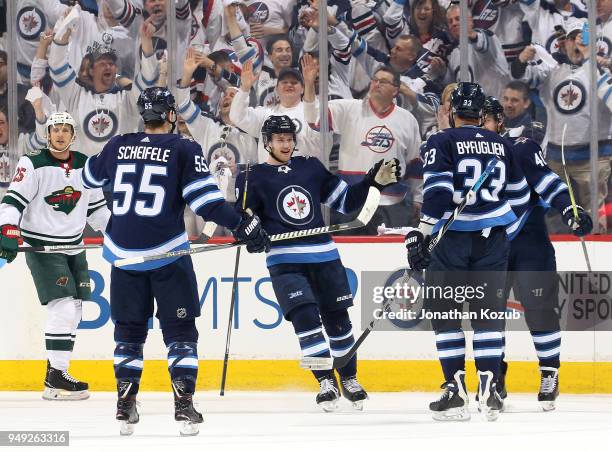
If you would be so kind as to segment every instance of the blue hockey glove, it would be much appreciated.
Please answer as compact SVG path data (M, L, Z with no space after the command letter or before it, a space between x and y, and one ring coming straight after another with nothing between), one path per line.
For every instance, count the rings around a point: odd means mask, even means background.
M582 207L577 205L576 207L578 215L577 219L575 218L574 213L572 206L569 206L564 209L562 213L563 220L572 230L573 234L579 237L585 236L591 232L593 227L593 223L591 218L585 211Z
M233 233L236 240L246 242L246 247L248 252L251 253L268 252L270 250L271 244L269 237L265 230L261 226L261 220L248 209L242 212L242 219L235 231Z
M414 229L405 236L405 240L407 251L407 259L411 269L417 271L421 271L425 269L429 266L431 259L428 247L430 240L430 236L425 237L421 231L417 229Z
M380 192L386 187L395 183L397 183L401 174L401 167L398 159L394 158L386 162L382 159L375 164L368 172L364 178L370 186L375 186Z
M20 232L18 227L13 225L2 225L0 231L0 258L4 259L9 263L13 261L17 257L18 239L20 236Z

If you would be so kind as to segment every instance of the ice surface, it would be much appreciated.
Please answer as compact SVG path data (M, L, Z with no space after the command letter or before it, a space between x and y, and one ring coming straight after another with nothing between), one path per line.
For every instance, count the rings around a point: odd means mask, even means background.
M431 419L426 405L440 395L432 393L372 393L364 412L354 412L347 401L342 400L340 412L327 414L320 411L314 401L315 394L303 392L231 392L222 397L212 392L197 393L196 401L204 415L205 421L198 436L189 438L179 437L177 424L173 419L172 394L146 392L139 395L141 420L132 437L119 437L119 423L114 420L115 394L95 392L89 400L78 402L50 402L41 400L39 392L0 392L0 430L70 430L70 450L96 450L164 452L198 451L203 452L234 450L249 452L253 450L294 452L299 451L402 451L478 452L482 451L553 452L569 450L581 452L612 450L612 396L561 394L556 412L541 412L535 394L511 394L507 400L507 411L494 423L485 422L477 415L475 402L471 403L472 421L460 423L440 423Z

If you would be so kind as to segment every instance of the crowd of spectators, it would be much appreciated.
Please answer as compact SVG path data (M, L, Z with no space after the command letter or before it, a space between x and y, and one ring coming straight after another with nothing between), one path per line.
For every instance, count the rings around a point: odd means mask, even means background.
M234 178L247 161L262 162L266 155L260 135L261 125L270 114L288 114L297 124L297 154L318 157L350 182L360 179L376 160L397 157L404 168L400 186L385 193L376 220L392 227L415 224L419 215L420 183L419 145L431 134L446 127L448 87L457 81L461 62L459 46L460 6L447 0L328 0L327 24L319 24L319 0L14 0L16 35L9 36L5 27L0 39L0 186L10 182L8 151L7 50L16 57L18 142L13 148L22 155L46 144L44 121L52 111L67 111L78 121L76 149L88 155L97 154L113 135L143 130L135 103L140 92L148 86L168 86L176 90L179 133L192 136L201 146L228 199L234 198ZM599 124L598 197L600 232L606 232L607 204L612 148L612 0L597 0L597 30L588 30L587 9L582 0L470 0L469 4L467 61L470 79L481 84L487 94L497 97L503 106L509 137L527 136L540 142L549 165L561 174L560 150L563 143L579 203L590 209L590 102L597 103ZM329 81L329 111L331 140L321 140L318 122L318 65L326 65ZM597 98L592 98L588 43L589 36L597 39ZM319 61L319 27L327 27L329 61ZM167 1L175 1L173 28L167 15ZM175 53L169 54L168 29L174 29ZM168 62L173 61L177 81L168 72ZM360 232L374 234L378 223ZM324 150L321 142L334 143Z

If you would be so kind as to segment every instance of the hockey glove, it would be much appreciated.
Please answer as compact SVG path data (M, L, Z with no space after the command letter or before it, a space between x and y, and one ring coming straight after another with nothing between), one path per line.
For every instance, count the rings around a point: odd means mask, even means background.
M370 186L374 186L381 192L384 188L397 182L401 174L401 167L398 159L394 158L386 162L382 159L375 164L368 172L365 177L365 179Z
M236 240L245 242L247 250L250 253L268 252L271 246L271 242L267 233L261 226L261 220L248 209L242 212L242 219L235 231L233 233Z
M572 230L573 234L579 237L585 236L591 232L593 227L593 223L591 217L585 211L581 206L576 206L578 216L577 219L574 215L573 207L570 205L563 210L562 214L563 220Z
M18 227L13 225L2 225L0 232L0 258L4 259L9 263L13 261L17 257L18 239L20 236L20 232Z
M425 270L429 266L431 259L428 247L430 240L430 236L425 237L421 231L417 229L414 229L405 236L405 240L407 251L407 258L409 265L412 270L419 271Z

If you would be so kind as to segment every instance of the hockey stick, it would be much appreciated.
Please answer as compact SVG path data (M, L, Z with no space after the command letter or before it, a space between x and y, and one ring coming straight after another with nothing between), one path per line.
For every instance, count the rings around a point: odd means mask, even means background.
M229 358L229 352L232 328L233 328L233 320L235 303L238 281L237 283L239 263L240 259L241 247L237 247L236 254L234 272L233 282L232 286L230 307L227 332L226 337L226 345L224 357L221 383L220 396L224 396L227 371L227 369ZM246 202L248 183L248 178L250 170L250 162L247 162L247 166L245 172L245 178L242 205L242 210L246 211Z
M103 244L83 244L81 245L58 245L38 246L32 247L26 246L22 246L18 247L17 252L52 252L71 251L102 248Z
M378 207L380 196L380 192L375 187L370 187L366 200L357 218L351 222L302 230L295 231L271 235L269 239L273 242L311 236L348 230L362 227L367 225ZM245 245L245 242L234 242L228 244L205 246L183 250L173 251L161 254L122 259L115 261L114 265L119 268L165 258L178 257L206 252L231 248Z
M561 141L561 149L562 165L568 189L575 221L576 220L577 222L579 218L574 195L571 182L566 168L566 164L564 152L564 143L567 126L566 122L563 127ZM591 272L591 267L585 241L583 237L579 237L587 266L588 271Z
M308 357L302 358L300 365L301 367L312 370L322 370L337 369L346 366L363 342L372 331L378 318L374 318L346 354L340 357L334 358ZM446 232L468 204L474 199L478 191L497 165L498 159L495 158L490 160L480 176L469 190L463 200L455 209L451 215L439 231L431 240L428 245L428 250L430 254ZM385 312L392 302L393 298L387 298L383 303L380 311ZM408 281L413 276L414 270L406 271Z

